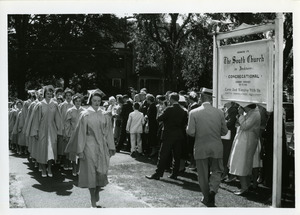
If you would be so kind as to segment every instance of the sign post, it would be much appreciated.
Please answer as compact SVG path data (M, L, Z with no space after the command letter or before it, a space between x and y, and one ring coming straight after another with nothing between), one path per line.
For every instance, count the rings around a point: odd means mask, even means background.
M213 63L213 95L217 95L218 89L218 76L217 78L218 72L218 48L220 45L220 41L218 40L216 40L216 36L214 33L213 38L213 54L214 58ZM218 107L218 100L216 96L214 97L213 98L213 105L214 107Z
M282 125L283 115L282 111L283 107L282 105L283 91L283 17L282 13L278 13L275 20L275 68L274 91L274 136L273 159L273 177L272 200L272 207L280 207L281 205L282 178Z
M283 75L283 13L276 13L275 23L269 23L264 25L254 26L243 24L232 31L226 32L217 32L214 34L213 49L214 58L213 69L213 93L215 97L213 101L214 107L221 108L226 103L230 101L234 101L244 106L251 103L259 104L265 107L268 111L274 111L274 133L273 170L272 207L281 207L282 157L282 117ZM220 41L226 39L239 37L266 32L271 30L275 30L275 39L266 39L255 41L224 46L220 46Z

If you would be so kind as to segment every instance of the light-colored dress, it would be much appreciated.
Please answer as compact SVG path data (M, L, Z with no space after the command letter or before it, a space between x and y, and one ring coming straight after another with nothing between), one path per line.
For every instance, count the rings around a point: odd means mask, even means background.
M111 117L107 114L100 108L96 111L91 107L81 113L77 126L70 139L65 152L68 153L74 153L77 155L83 153L83 157L80 161L80 168L78 186L85 188L94 188L97 186L104 187L108 182L107 175L108 171L109 163L110 158L109 149L115 150L115 144L114 144L112 128L110 121Z
M62 102L64 103L59 104L59 111L61 116L62 130L63 128L62 132L63 136L65 133L64 128L64 124L65 122L68 109L69 109L75 106L74 105L72 101L69 103L66 101ZM64 153L67 143L62 137L61 135L58 139L57 149L58 155L64 155Z
M74 105L73 107L67 110L66 116L64 124L64 137L70 138L72 134L75 130L76 126L78 123L80 115L85 110L83 107L79 107L78 110ZM70 160L75 161L77 160L76 155L72 154L69 154L69 158Z
M259 139L257 146L253 159L253 168L261 168L263 164L262 165L262 160L260 154L261 156L261 143Z
M245 116L240 116L238 120L240 125L237 130L237 133L234 140L231 152L228 163L231 174L239 176L247 176L252 174L253 161L253 157L256 150L259 139L260 126L261 118L258 108L250 110Z
M114 126L112 127L114 127L113 131L114 135L114 138L117 139L120 137L121 131L121 121L120 114L122 107L122 105L118 104L117 104L112 111L112 114L115 119L114 122Z
M37 148L36 159L38 163L45 164L50 160L57 160L57 135L61 135L61 119L58 108L58 104L52 99L47 103L45 99L36 104L33 113L33 117L32 124L30 130L30 136L34 136L38 135Z

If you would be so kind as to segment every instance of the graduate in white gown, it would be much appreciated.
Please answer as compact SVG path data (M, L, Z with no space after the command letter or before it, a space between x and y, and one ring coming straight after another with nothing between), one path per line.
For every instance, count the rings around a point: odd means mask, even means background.
M19 135L18 144L20 148L20 153L23 154L27 154L28 150L28 142L25 135L26 131L26 125L27 127L26 120L28 113L30 104L36 99L36 91L34 90L28 90L28 99L25 101L24 101L22 110L20 114L20 118L18 126Z
M31 127L30 132L30 136L34 136L37 141L37 153L36 158L37 162L42 165L42 177L47 177L46 168L46 164L48 164L47 172L49 177L52 177L53 175L51 167L53 163L57 158L57 135L61 135L62 130L62 126L61 119L58 108L58 104L52 99L53 95L54 89L51 85L44 87L44 99L36 105L36 108L34 108L33 118Z
M74 95L72 100L74 105L72 108L68 109L66 115L64 123L64 131L63 135L64 141L66 141L68 143L71 136L75 129L79 119L80 115L85 109L81 106L82 104L82 95L77 93L77 94ZM77 160L78 157L74 154L70 154L72 153L68 154L68 158L72 163L72 172L73 176L76 176L77 174L77 167L76 163L78 159Z
M13 131L17 116L18 112L17 107L16 109L15 104L16 103L12 102L11 107L9 111L9 136L10 148L11 150L15 150L15 144L13 140Z
M113 138L113 134L110 114L108 114L100 108L102 91L98 90L89 91L90 95L88 102L91 106L81 113L78 123L70 139L65 152L74 153L80 157L80 166L78 186L84 188L89 188L92 207L97 207L96 203L98 202L100 198L99 194L101 187L104 187L108 182L107 177L110 157L115 154L115 146Z
M12 143L15 147L17 149L17 153L20 155L21 153L20 148L19 141L22 141L21 136L21 134L19 130L19 125L21 114L21 113L23 106L23 102L20 100L19 99L16 103L16 111L11 114L15 115L12 117L15 117L15 121L12 132Z
M72 169L71 163L68 156L64 153L66 146L68 142L67 141L65 137L63 136L65 132L64 129L64 124L65 122L68 109L69 109L75 106L74 105L72 101L72 97L74 93L70 88L66 88L64 92L65 101L60 104L59 105L59 109L61 117L62 129L62 136L58 136L58 142L57 146L58 148L58 152L59 160L62 160L64 164L63 163L64 167L65 170Z
M28 146L29 157L29 161L34 161L35 163L35 167L38 167L38 162L36 161L37 151L37 141L35 137L31 136L30 137L30 132L32 124L32 122L34 114L34 109L35 109L37 104L44 99L43 90L44 89L39 89L36 94L37 95L37 99L31 103L28 109L28 113L26 118L25 121L25 136L27 140Z

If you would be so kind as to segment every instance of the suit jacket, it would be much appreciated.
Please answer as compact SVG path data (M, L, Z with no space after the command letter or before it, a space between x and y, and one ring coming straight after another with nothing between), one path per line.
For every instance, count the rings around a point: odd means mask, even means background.
M180 104L173 104L173 105L166 108L163 113L159 116L157 120L163 122L164 124L164 128L162 138L163 140L168 139L173 139L184 138L185 134L185 132L184 132L187 119L187 112L182 109L179 105Z
M127 102L123 104L121 109L120 116L122 120L122 125L125 129L126 127L129 115L133 110L133 109L132 105L130 101L127 101Z
M126 131L129 131L129 133L143 133L144 116L143 115L140 111L136 110L135 110L129 114L129 117L127 122Z
M195 136L194 155L195 159L205 159L210 157L213 158L223 158L223 147L222 143L221 136L226 135L228 131L225 120L224 115L222 111L216 108L212 107L212 105L206 102L199 107L191 111L189 115L188 125L187 129L187 133L191 136Z
M149 134L152 130L153 131L155 136L157 133L158 123L156 117L157 119L157 109L155 103L153 103L149 105L147 112L148 119L149 125Z
M141 104L140 108L140 112L141 112L145 115L143 116L147 115L147 112L149 105L145 99Z

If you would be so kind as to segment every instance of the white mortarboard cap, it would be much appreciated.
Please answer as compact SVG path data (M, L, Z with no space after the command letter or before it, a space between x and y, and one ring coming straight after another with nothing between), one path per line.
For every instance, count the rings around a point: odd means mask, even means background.
M89 104L91 96L96 93L101 95L101 97L104 97L105 96L104 92L97 88L97 89L92 90L88 90L89 98L88 96L87 104Z

